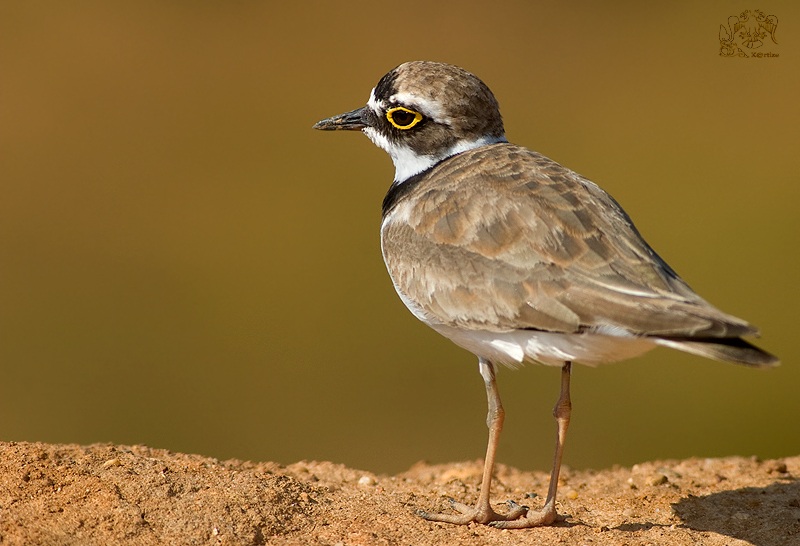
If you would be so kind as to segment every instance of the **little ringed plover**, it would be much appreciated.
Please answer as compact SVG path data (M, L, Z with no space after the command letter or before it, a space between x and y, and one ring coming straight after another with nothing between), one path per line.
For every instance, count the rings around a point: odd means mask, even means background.
M464 524L474 521L504 528L524 528L556 522L556 490L571 408L569 389L572 362L594 365L634 357L660 345L718 360L758 367L777 365L777 358L740 338L758 333L748 322L722 312L697 295L644 240L625 211L599 186L543 155L507 141L497 101L488 87L473 74L449 64L421 61L401 64L382 77L370 94L367 106L317 122L314 128L324 130L359 130L391 156L396 173L382 206L381 248L392 282L402 301L417 318L477 357L487 393L489 438L479 499L473 508L451 500L455 513L418 512L428 520ZM494 373L498 363L517 367L526 361L561 367L561 392L553 412L557 422L557 440L548 493L543 509L534 511L510 501L508 512L500 514L490 507L489 494L497 444L504 417Z

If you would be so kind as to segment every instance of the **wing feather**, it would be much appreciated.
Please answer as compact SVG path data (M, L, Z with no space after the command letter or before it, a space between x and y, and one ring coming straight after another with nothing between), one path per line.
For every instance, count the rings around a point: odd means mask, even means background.
M540 154L504 142L462 153L438 164L385 213L382 234L383 255L395 286L405 301L413 302L427 322L467 329L498 331L531 329L566 333L620 329L635 335L686 337L732 337L756 333L756 329L741 319L723 313L698 296L645 242L627 215L611 196L593 183Z

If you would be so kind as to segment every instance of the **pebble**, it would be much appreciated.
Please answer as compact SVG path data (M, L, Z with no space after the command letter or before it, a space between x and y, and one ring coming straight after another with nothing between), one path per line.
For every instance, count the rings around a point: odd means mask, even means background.
M112 467L120 466L123 464L122 463L119 458L113 458L106 461L102 464L102 468L106 469Z
M782 461L776 460L768 461L764 464L768 473L779 473L784 474L788 471L786 463Z

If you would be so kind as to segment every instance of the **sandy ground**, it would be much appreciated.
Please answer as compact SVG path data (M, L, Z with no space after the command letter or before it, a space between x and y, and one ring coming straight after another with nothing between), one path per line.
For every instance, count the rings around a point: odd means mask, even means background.
M287 466L231 460L225 461L140 446L100 445L83 446L30 443L0 443L0 544L5 545L273 544L370 545L556 545L732 545L783 546L800 545L800 456L766 461L739 457L652 462L600 471L562 471L559 512L567 516L564 522L552 527L523 530L499 530L481 525L455 526L424 521L414 514L415 509L446 510L448 497L474 503L481 470L480 461L434 466L420 463L398 476L377 475L326 462L301 462ZM538 508L547 485L546 472L529 473L499 466L492 495L499 502L512 498Z

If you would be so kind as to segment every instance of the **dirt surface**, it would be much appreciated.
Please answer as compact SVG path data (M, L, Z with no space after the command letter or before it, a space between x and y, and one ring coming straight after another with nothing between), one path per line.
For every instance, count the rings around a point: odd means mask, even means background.
M301 462L287 466L231 460L225 461L140 446L98 445L84 446L29 443L0 443L0 545L276 544L369 545L538 545L542 544L609 545L729 545L788 546L800 544L800 457L761 461L753 458L695 459L653 462L601 471L562 470L559 511L567 520L552 527L523 530L500 530L480 525L458 526L427 522L414 515L415 509L445 510L448 498L474 503L481 471L480 461L434 466L420 463L398 476L377 475L326 462ZM538 508L547 485L546 472L529 473L503 466L498 467L492 497L500 501L512 498Z

